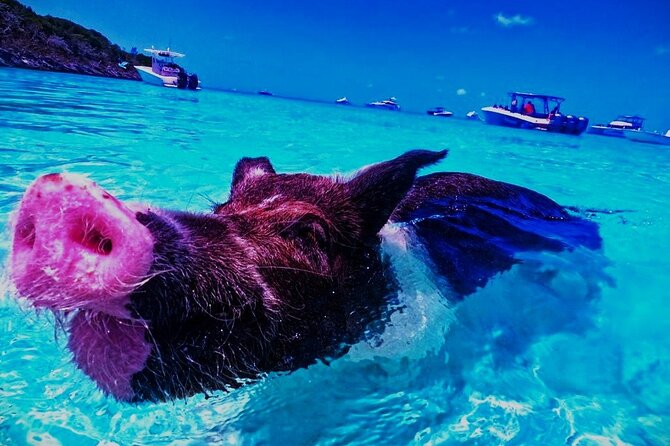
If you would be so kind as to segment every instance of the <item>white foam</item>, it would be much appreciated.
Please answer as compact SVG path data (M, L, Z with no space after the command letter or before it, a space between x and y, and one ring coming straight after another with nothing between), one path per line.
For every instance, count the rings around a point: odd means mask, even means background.
M453 319L453 314L443 294L444 284L440 282L425 261L425 254L412 239L413 235L409 229L402 225L387 224L381 231L383 253L388 256L400 287L397 306L390 316L390 321L385 327L378 342L373 346L366 343L355 344L347 358L355 360L377 356L389 358L420 358L431 352L439 351L443 345L446 334Z

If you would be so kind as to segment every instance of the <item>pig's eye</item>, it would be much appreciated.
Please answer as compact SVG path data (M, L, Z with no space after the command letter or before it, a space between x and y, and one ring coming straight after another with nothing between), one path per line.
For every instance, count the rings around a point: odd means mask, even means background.
M297 242L307 248L314 247L312 248L326 249L329 244L329 235L324 225L317 219L308 217L290 224L286 229L282 231L282 236Z

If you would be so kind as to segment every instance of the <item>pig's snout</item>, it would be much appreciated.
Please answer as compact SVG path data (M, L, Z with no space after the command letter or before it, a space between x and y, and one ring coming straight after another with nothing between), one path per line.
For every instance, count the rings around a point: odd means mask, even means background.
M153 259L153 239L148 229L137 221L134 211L85 177L73 174L50 174L38 178L26 191L15 216L10 271L18 292L32 301L36 306L63 309L85 308L112 313L124 313L124 296L145 279Z

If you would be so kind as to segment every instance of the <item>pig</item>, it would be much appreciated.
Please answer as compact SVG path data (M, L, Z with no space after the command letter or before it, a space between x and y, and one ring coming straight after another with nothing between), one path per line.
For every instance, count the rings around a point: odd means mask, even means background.
M26 191L14 216L10 274L18 294L39 309L49 309L63 319L74 362L106 393L121 401L136 402L170 400L213 391L233 389L272 372L291 371L342 356L374 325L382 323L398 286L390 260L381 250L380 230L386 225L400 225L412 232L415 243L423 245L431 267L444 278L457 302L515 263L514 252L526 250L563 250L582 245L596 249L600 242L595 225L571 215L554 201L528 189L464 173L437 173L417 178L418 170L444 159L446 151L412 150L396 158L366 167L350 178L277 173L267 158L242 158L235 167L228 200L215 206L210 214L159 209L144 205L124 204L83 175L50 173L37 179Z

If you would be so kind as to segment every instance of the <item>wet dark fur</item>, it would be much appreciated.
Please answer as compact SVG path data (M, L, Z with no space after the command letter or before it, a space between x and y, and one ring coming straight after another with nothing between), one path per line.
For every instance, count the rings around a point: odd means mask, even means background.
M342 355L350 344L360 339L369 325L380 319L394 285L394 280L379 250L378 232L412 184L417 170L444 157L446 152L414 151L389 162L373 166L349 181L303 174L277 175L266 158L241 160L234 173L230 199L217 207L212 215L196 215L177 212L139 213L137 219L150 229L156 240L154 251L156 260L150 273L155 276L131 295L131 311L149 322L151 343L154 347L146 368L133 377L132 387L138 400L160 400L235 385L262 372L292 370L309 365L319 358L326 359Z
M376 323L382 321L397 284L380 249L379 229L390 220L409 226L426 245L433 264L460 295L467 294L513 263L514 249L564 249L562 242L526 231L518 225L480 215L497 203L512 215L551 222L568 222L573 220L558 204L533 191L467 174L435 174L415 179L416 171L443 158L447 152L413 151L387 162L370 166L349 181L303 174L277 175L267 158L242 159L235 169L229 201L217 206L210 216L164 211L138 214L137 219L149 228L155 239L153 277L131 295L130 311L148 322L150 330L147 339L154 347L145 369L133 376L132 385L137 400L161 400L240 385L243 381L271 371L288 371L342 355ZM472 227L483 228L485 235L514 241L503 247L481 235L473 236Z
M452 298L458 300L484 286L492 276L508 269L518 261L515 257L516 252L545 250L556 251L583 246L589 249L598 249L602 245L596 223L571 216L564 208L545 196L526 188L463 173L437 173L418 178L404 199L393 212L390 221L409 224L437 273L445 278L452 291Z

